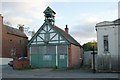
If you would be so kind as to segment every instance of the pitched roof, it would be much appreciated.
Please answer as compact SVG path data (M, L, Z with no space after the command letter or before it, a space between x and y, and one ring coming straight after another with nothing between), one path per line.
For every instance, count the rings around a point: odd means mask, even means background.
M31 39L28 44L29 46L30 44L34 38L35 37L36 37L42 27L47 23L55 30L68 41L68 42L77 46L81 46L80 47L82 46L70 35L63 30L56 26L51 24L50 22L46 20L45 22L35 34Z
M52 27L58 31L66 40L72 44L79 46L81 45L71 36L71 35L67 33L63 30L56 26L51 25L53 26Z
M115 23L120 24L120 17L119 19L112 21Z
M50 12L51 12L55 14L57 14L48 6L43 13Z
M67 33L63 30L55 25L53 25L48 21L46 22L52 26L50 27L54 27L53 28L57 30L55 31L58 31L66 40L72 44L79 46L81 46L71 35Z
M28 38L25 33L24 33L18 29L5 25L2 26L5 27L7 31L7 33L18 36L26 38Z

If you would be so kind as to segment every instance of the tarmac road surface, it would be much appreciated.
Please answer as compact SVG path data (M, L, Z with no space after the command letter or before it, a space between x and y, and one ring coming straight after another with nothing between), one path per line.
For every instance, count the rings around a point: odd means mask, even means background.
M60 70L46 69L39 69L25 70L13 70L12 67L11 67L7 65L3 65L2 68L2 73L1 72L0 74L2 74L2 79L3 78L118 78L120 74L116 73L92 73L91 70L79 70L81 69L73 70Z

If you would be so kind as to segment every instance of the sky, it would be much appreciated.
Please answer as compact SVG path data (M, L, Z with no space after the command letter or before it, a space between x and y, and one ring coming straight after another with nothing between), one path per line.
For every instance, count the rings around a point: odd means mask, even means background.
M66 24L67 25L68 25L69 30L69 34L75 38L81 45L85 43L93 41L97 41L97 35L95 29L95 25L100 22L105 21L112 21L118 18L118 1L120 0L99 0L101 1L93 0L90 1L86 0L82 1L82 0L45 0L1 0L0 5L0 14L2 14L4 18L4 21L8 21L10 22L12 27L18 28L17 25L19 24L26 25L23 27L29 27L29 30L33 30L36 32L41 26L44 22L44 14L43 12L47 7L48 6L56 12L55 19L55 25L56 25L62 29L64 30Z

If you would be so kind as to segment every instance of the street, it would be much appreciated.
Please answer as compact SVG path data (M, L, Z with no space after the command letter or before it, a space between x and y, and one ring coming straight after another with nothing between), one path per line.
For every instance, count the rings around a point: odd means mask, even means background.
M120 77L118 75L118 73L92 73L91 70L81 70L79 69L75 70L77 69L71 70L59 70L47 69L43 68L45 69L38 69L24 70L14 70L10 67L7 65L3 65L2 68L2 78L116 78Z
M1 70L2 68L2 72L0 72L1 75L2 73L2 78L109 78L114 79L112 78L116 78L120 77L118 75L118 73L92 73L92 71L90 70L77 69L69 70L57 70L44 68L40 69L36 69L22 70L13 70L12 67L10 67L7 63L11 60L2 60L3 62L0 66Z

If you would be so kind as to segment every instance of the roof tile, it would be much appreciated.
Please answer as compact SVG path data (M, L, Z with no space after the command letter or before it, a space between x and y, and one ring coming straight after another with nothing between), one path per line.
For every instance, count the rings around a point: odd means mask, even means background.
M5 25L2 26L5 27L7 31L7 33L19 36L27 38L26 34L21 31L18 29Z

